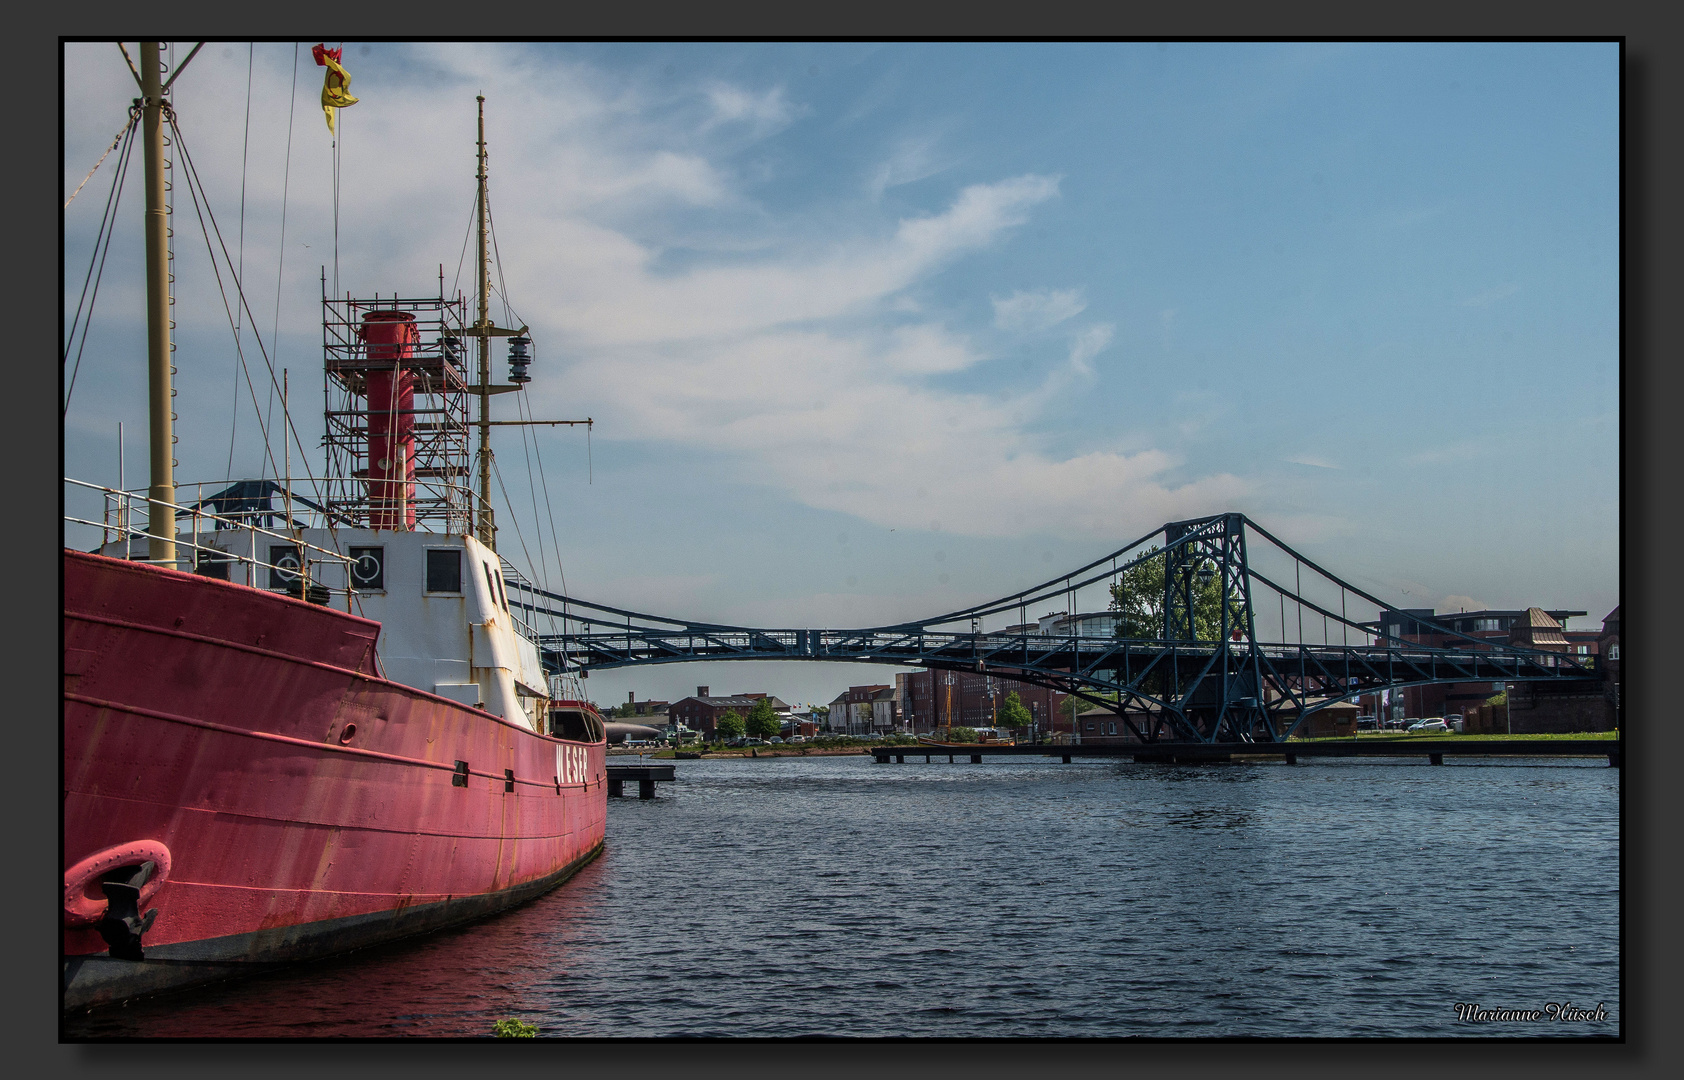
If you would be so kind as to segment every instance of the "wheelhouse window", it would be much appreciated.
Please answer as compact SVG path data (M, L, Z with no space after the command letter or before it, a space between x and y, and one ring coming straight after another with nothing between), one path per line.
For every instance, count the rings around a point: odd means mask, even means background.
M229 565L232 559L220 551L212 550L199 550L195 556L195 572L200 575L226 581L230 579Z
M299 547L295 545L270 545L270 567L268 587L272 589L287 589L300 580L301 556Z
M352 586L359 591L368 592L384 591L384 547L350 547Z
M461 550L454 548L429 548L427 552L427 568L426 591L430 593L462 593Z

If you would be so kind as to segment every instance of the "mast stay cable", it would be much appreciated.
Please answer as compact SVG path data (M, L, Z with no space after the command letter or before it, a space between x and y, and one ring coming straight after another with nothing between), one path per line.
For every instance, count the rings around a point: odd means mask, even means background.
M246 200L249 170L250 111L255 42L248 42L248 85L245 105L238 245L239 263L237 278L243 276L243 255ZM239 408L239 380L237 376L233 381L233 400L230 411L230 439L229 452L224 481L232 481L233 475L232 467L237 433L237 424ZM240 337L240 313L236 312L235 341Z
M283 173L283 197L280 228L280 237L275 308L271 342L278 361L280 340L278 334L278 326L281 307L284 273L285 237L290 181L290 156L297 96L297 79L299 55L299 45L295 41L292 89L290 94L287 144ZM266 406L266 412L260 416L260 424L267 425L272 416L274 394L271 388ZM263 465L260 461L260 474Z
M95 239L88 272L61 358L61 368L69 359L70 343L76 339L77 325L81 322L81 341L66 389L60 416L66 415L85 346L104 266L114 232L115 214L129 163L132 159L133 137L140 118L140 109L131 108L129 126L125 129L126 139L113 175L113 182L99 230ZM87 320L82 321L84 299L87 304ZM88 287L92 278L92 293Z

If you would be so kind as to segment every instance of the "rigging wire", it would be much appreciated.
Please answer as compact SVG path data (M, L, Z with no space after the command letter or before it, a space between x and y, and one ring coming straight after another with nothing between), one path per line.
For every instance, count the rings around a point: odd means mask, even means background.
M238 251L239 255L239 268L236 278L243 276L243 249L247 187L249 171L249 146L251 97L255 42L248 42L248 80L244 122ZM230 444L225 479L231 481L239 407L239 381L237 373L233 381L233 400L230 412ZM241 325L238 312L236 312L235 339L239 340Z
M532 566L533 564L524 536L520 528L518 518L513 512L513 503L509 496L499 468L493 456L491 464L504 498L509 518L514 527L528 566Z
M224 260L232 270L233 262L226 249L226 244L208 201L208 193L204 192L202 181L172 115L170 122L171 131L175 133L189 183L190 194L196 186L198 190L194 196L195 208L200 217L201 227L204 231L204 220L207 216L210 221L209 231L205 233L208 248L210 239L210 232L214 231ZM288 408L283 404L283 438L290 433L294 445L298 447L306 476L318 501L324 501L314 476L309 467L308 455L294 426L291 422ZM271 382L275 389L279 389L279 382L275 374L273 361L259 336L254 331L254 336L269 373ZM240 282L235 278L234 283L236 296L250 318L251 312ZM223 289L220 270L212 252L212 261L217 277L219 289ZM226 293L224 289L224 305L227 309ZM269 458L273 466L272 448ZM244 350L237 350L242 358ZM200 207L201 195L204 206Z
M115 216L128 166L132 159L133 137L141 112L137 109L131 109L126 139L113 175L113 184L94 244L94 253L90 258L89 275L84 279L83 296L87 302L87 320L82 322L83 300L79 300L61 360L61 367L68 361L70 343L75 339L77 323L81 321L81 341L66 389L61 415L66 415L85 346L106 258L115 230ZM88 292L90 276L92 280L92 293Z
M278 261L275 309L271 340L278 361L279 347L278 326L281 307L284 273L285 237L290 179L290 156L297 97L297 81L299 54L299 45L295 42L292 89L290 97L287 143L283 176L283 197L280 228L280 253ZM272 387L267 404L267 413L260 417L260 423L266 427L272 419L273 393ZM260 479L262 467L260 462Z
M453 292L460 294L460 278L464 266L467 246L473 235L475 218L478 208L478 191L471 202L470 215L465 232L462 249L452 288Z
M113 141L68 199L66 200L62 209L67 209L70 204L103 163L110 152L118 146L133 125L133 119L122 129L118 132Z

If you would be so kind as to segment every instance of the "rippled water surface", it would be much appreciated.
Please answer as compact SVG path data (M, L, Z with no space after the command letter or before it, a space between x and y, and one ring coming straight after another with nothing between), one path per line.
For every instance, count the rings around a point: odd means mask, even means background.
M1474 1036L1619 1034L1618 772L1599 760L1426 763L1357 761L1186 766L1029 760L888 765L855 756L677 762L679 779L650 801L610 800L608 852L563 887L521 909L473 926L264 977L67 1019L63 1037L481 1036L501 1017L522 1017L548 1036ZM1550 1002L1605 1008L1607 1021L1466 1022L1454 1005L1541 1010Z

